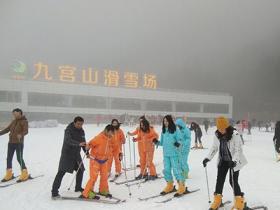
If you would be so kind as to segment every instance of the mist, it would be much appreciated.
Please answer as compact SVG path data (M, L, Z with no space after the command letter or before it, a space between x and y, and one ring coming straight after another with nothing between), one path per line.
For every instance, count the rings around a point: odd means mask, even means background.
M159 88L223 92L231 94L234 98L233 114L235 118L241 118L250 113L253 118L278 120L280 116L278 109L280 102L279 88L280 66L280 17L279 13L280 1L276 0L265 1L261 0L209 1L192 0L188 1L180 0L139 0L131 1L127 0L109 1L82 0L78 1L68 0L50 1L28 0L24 1L16 0L6 1L0 0L0 78L9 77L13 60L20 60L26 63L29 68L33 68L33 64L37 62L43 62L53 66L66 64L75 65L80 69L90 67L97 69L116 69L120 71L147 72L157 74Z

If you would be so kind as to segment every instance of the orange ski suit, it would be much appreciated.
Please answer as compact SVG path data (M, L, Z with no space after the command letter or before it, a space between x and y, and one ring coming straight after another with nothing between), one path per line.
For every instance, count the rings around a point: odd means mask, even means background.
M99 174L100 172L100 184L99 191L100 193L104 193L109 192L108 179L108 161L110 153L110 149L109 145L111 140L110 138L106 136L104 132L101 132L100 134L95 137L88 143L88 147L90 148L90 178L87 183L84 191L83 192L83 196L87 198L88 198L89 192L92 191L97 180Z
M110 142L110 154L108 162L108 172L110 173L111 171L113 160L115 161L115 172L117 173L121 173L121 169L122 169L121 165L121 161L119 157L120 153L122 153L122 145L125 144L125 136L123 131L121 130L123 129L117 129L119 130L115 130L115 132L113 136L111 141Z
M155 166L153 162L155 147L153 143L153 139L158 139L159 137L153 127L150 127L150 131L147 133L144 132L140 129L138 129L134 132L131 134L137 134L137 137L135 141L138 142L138 150L140 158L140 166L141 174L145 176L146 170L148 167L151 176L156 176L157 174Z

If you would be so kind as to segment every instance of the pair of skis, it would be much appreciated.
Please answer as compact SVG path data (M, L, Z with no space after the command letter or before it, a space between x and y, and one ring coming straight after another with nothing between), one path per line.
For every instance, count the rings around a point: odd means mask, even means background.
M12 186L18 184L32 180L39 178L44 176L45 175L41 175L33 176L29 175L28 179L24 181L19 181L21 180L13 181L18 177L20 176L17 176L12 179L12 180L5 182L0 183L0 188L4 188Z
M204 150L209 148L202 147L204 148L195 147L191 147L191 150Z
M118 204L126 202L127 201L119 198L114 197L108 198L104 197L106 196L99 195L103 198L97 199L82 198L78 197L62 196L58 198L52 199L55 200L62 200L79 201L90 202L106 204L110 204L115 205L113 204Z
M172 193L173 197L165 199L160 201L156 201L156 203L167 203L175 199L183 197L186 195L187 195L200 191L200 189L192 190L193 191L188 191L184 194L180 196L176 197L174 197L174 193L176 192L175 188L173 191L169 193L164 195L159 194L152 196L151 196L144 198L138 198L139 201L147 201L158 198L165 197L168 195L171 195Z
M248 207L246 202L244 210L266 210L269 209L265 206L262 206ZM232 203L231 201L225 201L227 202L223 202L221 206L220 205L219 210L221 209L221 210L225 208L225 206Z
M125 184L127 186L134 186L139 184L140 183L145 183L158 180L158 179L162 179L163 177L161 176L157 176L159 177L153 180L139 179L141 180L137 179L132 179L125 181L117 182L113 182L117 185L121 185Z

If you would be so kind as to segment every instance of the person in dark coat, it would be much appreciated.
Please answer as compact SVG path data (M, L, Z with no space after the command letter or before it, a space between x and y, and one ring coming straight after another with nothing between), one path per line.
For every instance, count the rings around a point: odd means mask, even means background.
M279 120L276 124L275 129L275 134L273 139L275 147L276 153L278 154L277 161L280 161L280 122Z
M206 119L205 118L204 122L203 122L206 134L208 133L208 130L210 125L210 121Z
M202 140L201 142L202 135L202 131L200 127L197 123L193 122L192 121L190 128L190 130L195 132L195 144L194 148L197 149L203 149Z
M53 183L52 190L52 197L55 198L60 197L59 193L59 189L63 178L66 173L73 173L73 171L77 171L75 192L82 192L83 190L81 186L82 185L83 175L85 169L82 160L80 152L82 147L85 153L86 153L85 145L86 147L85 133L82 127L85 120L81 117L76 117L73 122L69 124L65 130L64 141L61 154L59 165L58 172Z

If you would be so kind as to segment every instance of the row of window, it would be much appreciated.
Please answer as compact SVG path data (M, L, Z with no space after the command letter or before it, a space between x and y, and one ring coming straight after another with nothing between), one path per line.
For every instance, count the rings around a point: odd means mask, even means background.
M62 107L89 108L104 109L108 109L133 110L143 110L153 111L172 112L172 102L168 101L145 101L138 99L110 98L94 96L67 95L56 94L39 93L32 92L28 94L28 106L39 106ZM175 106L176 112L201 112L201 103L177 102ZM226 104L211 104L203 103L203 113L229 113L229 106ZM21 103L21 93L13 91L0 91L0 102Z

